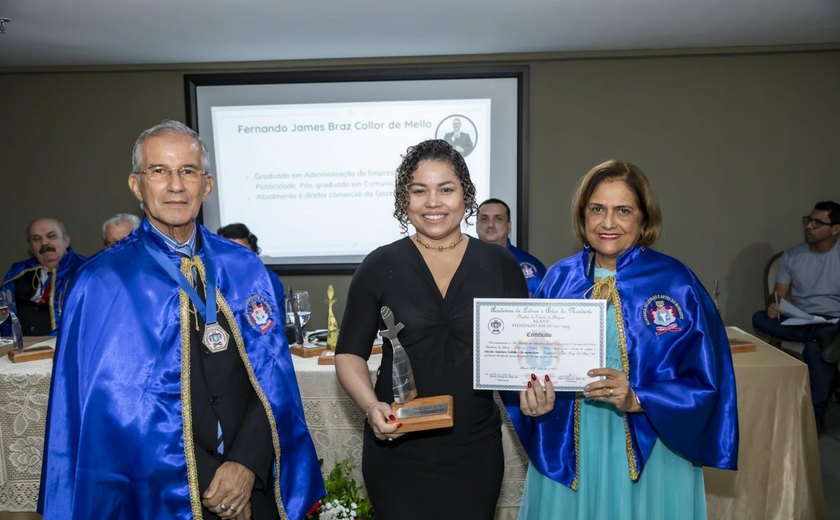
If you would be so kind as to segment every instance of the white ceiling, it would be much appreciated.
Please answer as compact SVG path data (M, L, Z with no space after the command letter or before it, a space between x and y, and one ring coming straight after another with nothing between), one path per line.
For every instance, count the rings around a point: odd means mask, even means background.
M0 38L0 67L18 66L148 64L401 56L419 56L560 51L597 51L840 43L840 0L426 0L410 2L399 0L79 0L0 0L0 17L12 18Z

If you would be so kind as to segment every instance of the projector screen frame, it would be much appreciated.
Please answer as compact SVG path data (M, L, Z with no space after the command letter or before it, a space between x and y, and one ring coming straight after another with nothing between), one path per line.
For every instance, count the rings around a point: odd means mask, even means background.
M186 114L186 124L198 132L199 107L197 91L199 87L208 86L259 85L305 83L326 83L466 79L511 78L517 81L516 120L516 214L512 216L516 232L516 244L523 249L528 249L529 166L528 161L529 129L529 66L478 66L412 67L372 68L328 70L213 73L184 74L184 83ZM352 274L358 266L359 262L344 263L266 264L269 268L281 275L309 275ZM203 211L198 218L203 223ZM471 222L477 224L475 215Z

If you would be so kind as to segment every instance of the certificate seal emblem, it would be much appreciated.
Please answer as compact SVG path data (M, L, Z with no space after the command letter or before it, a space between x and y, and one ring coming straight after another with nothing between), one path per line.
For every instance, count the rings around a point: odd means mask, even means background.
M272 308L267 299L260 295L252 295L246 301L245 307L248 324L255 330L264 335L271 329L276 326L276 321L271 318L272 314Z
M488 329L491 334L497 335L501 333L504 329L504 322L499 318L495 318L490 319L488 323Z

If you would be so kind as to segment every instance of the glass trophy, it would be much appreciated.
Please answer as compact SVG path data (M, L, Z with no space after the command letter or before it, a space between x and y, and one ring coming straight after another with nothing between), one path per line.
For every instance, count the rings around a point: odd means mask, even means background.
M405 350L396 335L404 328L403 323L395 323L395 318L389 306L382 306L381 315L387 329L380 332L381 336L389 340L393 349L392 378L392 385L395 402L391 406L395 420L389 423L397 422L402 423L399 433L451 427L453 423L453 396L446 395L418 398L410 361Z

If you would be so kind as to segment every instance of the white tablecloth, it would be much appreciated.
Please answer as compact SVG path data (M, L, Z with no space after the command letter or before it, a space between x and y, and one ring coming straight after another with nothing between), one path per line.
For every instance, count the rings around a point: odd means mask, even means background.
M738 472L706 469L705 474L709 518L811 519L825 517L815 425L810 400L807 371L804 364L738 329L730 328L731 334L756 342L757 352L734 354L741 438ZM43 446L44 427L52 360L12 364L4 354L0 361L0 511L35 511ZM293 357L307 421L320 458L324 458L324 470L329 471L337 461L350 457L358 463L361 459L363 415L346 395L338 382L332 365L319 366L316 358ZM516 518L528 462L506 419L502 429L506 465L497 518ZM373 356L369 364L373 376L381 356ZM355 477L362 483L358 466Z

